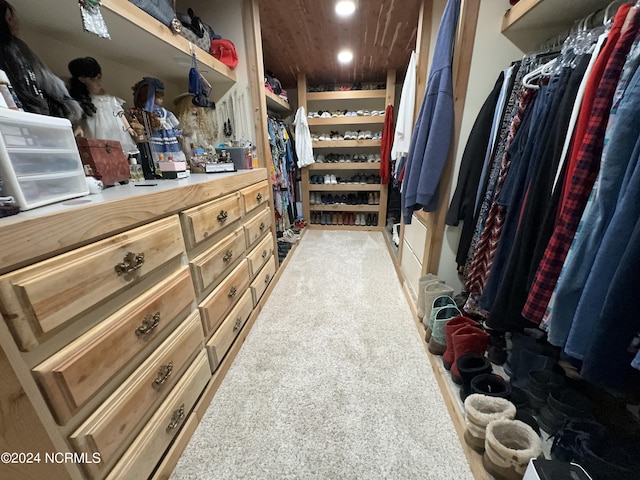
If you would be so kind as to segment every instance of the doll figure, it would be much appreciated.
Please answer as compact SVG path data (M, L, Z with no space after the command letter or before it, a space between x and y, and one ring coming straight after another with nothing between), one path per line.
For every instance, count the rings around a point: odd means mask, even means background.
M216 145L216 129L206 108L197 106L193 103L194 94L185 93L175 98L173 102L176 107L175 113L182 130L181 144L183 153L189 158L194 148L200 148L206 151L210 149Z
M156 165L162 159L166 161L186 161L186 157L180 148L178 138L182 134L178 128L180 124L175 115L163 107L164 93L164 85L160 80L150 77L145 77L133 87L135 109L131 112L145 128L153 159Z
M123 106L124 100L106 93L102 84L102 72L99 64L93 57L85 57L72 60L67 67L72 75L69 86L70 95L79 102L83 110L84 114L80 124L82 135L88 138L93 138L118 141L126 155L139 153L134 139L137 136L124 114Z
M18 38L18 24L14 8L5 0L0 0L0 69L5 71L24 110L29 112L66 118L74 123L80 120L82 116L82 110L79 104L70 95L63 81L54 74L23 41Z

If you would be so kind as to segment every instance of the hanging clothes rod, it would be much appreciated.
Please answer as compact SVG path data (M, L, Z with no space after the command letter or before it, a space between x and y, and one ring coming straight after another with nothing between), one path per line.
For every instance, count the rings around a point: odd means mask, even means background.
M539 52L543 53L556 48L560 48L565 41L572 35L576 35L581 31L587 31L602 26L607 27L611 25L619 7L630 2L627 0L614 0L604 8L598 9L590 13L584 17L576 20L571 28L561 32L555 36L548 39L539 46L534 53ZM640 0L635 3L634 9L640 7Z

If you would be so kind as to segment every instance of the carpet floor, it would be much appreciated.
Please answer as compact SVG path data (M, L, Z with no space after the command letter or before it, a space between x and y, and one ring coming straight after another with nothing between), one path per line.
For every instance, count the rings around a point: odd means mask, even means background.
M246 340L171 476L171 480L246 479L393 479L469 480L473 478L445 405L381 232L363 232L308 230L300 242Z

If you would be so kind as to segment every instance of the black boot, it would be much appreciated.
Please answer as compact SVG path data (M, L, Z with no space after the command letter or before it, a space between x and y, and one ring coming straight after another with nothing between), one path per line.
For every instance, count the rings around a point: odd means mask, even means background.
M471 394L471 381L478 375L491 373L492 369L491 363L483 356L478 354L470 353L462 356L456 360L456 364L463 382L460 392L460 397L463 403L467 396Z
M511 393L511 385L498 375L494 374L481 374L473 378L471 382L471 394L476 393L496 397L501 397L506 399L510 399Z

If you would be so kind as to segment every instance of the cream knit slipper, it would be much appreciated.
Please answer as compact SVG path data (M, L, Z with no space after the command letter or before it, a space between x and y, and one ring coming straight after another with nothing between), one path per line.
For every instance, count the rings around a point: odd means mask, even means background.
M531 458L539 458L542 454L542 446L541 439L530 426L521 421L508 419L493 420L486 428L485 441L485 452L483 458L483 464L486 470L498 480L521 480Z
M512 403L505 399L500 397L492 397L480 394L471 394L464 400L466 430L464 436L465 440L470 447L477 451L482 452L485 447L485 430L488 424L499 419L513 419L516 414L516 408Z

